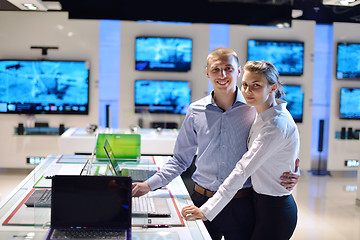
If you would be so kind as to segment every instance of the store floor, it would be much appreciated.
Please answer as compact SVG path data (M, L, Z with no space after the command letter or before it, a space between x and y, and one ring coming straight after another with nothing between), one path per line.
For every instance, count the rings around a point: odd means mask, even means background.
M332 174L332 176L314 176L303 172L301 179L294 191L294 196L298 205L299 216L297 227L291 240L360 240L360 207L355 205L357 185L357 177L353 174ZM28 175L29 170L6 170L0 169L0 202Z

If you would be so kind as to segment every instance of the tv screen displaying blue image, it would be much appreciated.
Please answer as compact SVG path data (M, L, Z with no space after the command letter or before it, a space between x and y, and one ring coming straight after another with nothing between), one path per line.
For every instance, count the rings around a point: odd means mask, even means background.
M137 37L135 43L135 69L141 71L166 71L185 72L191 70L192 52L192 39L186 38L164 37Z
M41 61L19 60L0 60L0 113L29 114L88 114L89 90L89 71L88 64L84 61Z
M339 79L359 79L360 81L360 43L338 43L337 48L337 57L336 78Z
M185 81L161 80L135 80L135 113L142 113L146 112L153 113L186 114L188 108L191 102L191 90L189 82Z
M304 42L288 41L282 41L260 40L248 40L248 61L255 61L264 60L270 62L275 65L280 75L291 76L299 76L303 74L304 62Z
M295 122L302 122L303 120L303 112L304 94L300 85L283 85L284 89L283 90L285 94L285 97L281 98L286 101L287 101L287 108L290 113L292 116Z
M360 89L356 88L341 88L340 91L340 118L343 119L360 119Z

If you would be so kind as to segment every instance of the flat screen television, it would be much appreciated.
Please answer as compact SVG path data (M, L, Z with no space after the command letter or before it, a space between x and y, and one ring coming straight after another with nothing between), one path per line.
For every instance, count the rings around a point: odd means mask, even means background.
M304 42L290 41L283 41L261 40L248 40L248 61L255 61L264 60L270 62L275 65L280 75L289 76L300 76L303 74L304 64Z
M338 79L356 79L360 80L360 43L338 43L337 46L337 55L336 78Z
M135 113L141 113L145 112L154 113L185 114L191 102L191 90L190 85L188 81L159 80L135 80Z
M285 94L285 97L281 98L286 101L287 101L287 108L290 113L292 116L295 122L302 122L303 120L303 110L304 98L304 94L300 85L283 85L284 89L283 90Z
M360 118L360 89L358 88L341 88L340 91L340 119L355 119L359 120Z
M192 39L187 38L167 37L137 37L135 41L135 69L141 71L164 71L185 72L191 70L192 52Z
M83 61L44 61L22 60L0 60L0 113L27 114L88 114L89 92L89 68L87 62Z

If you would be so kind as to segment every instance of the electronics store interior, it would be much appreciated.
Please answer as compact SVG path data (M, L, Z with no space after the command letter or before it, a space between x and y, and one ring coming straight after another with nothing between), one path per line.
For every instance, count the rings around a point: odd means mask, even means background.
M168 239L173 240L230 239L251 239L220 226L211 216L215 203L203 202L190 212L196 194L214 200L218 196L224 205L217 210L227 209L225 198L232 203L242 197L253 199L254 237L259 217L255 197L265 194L262 185L274 184L282 194L267 197L279 199L294 197L296 224L290 235L282 239L270 231L266 239L321 240L360 240L360 179L359 175L360 141L360 0L210 0L156 1L134 0L82 1L0 0L0 239ZM262 60L272 63L278 71L279 83L267 86L282 86L284 94L275 104L285 100L288 120L297 131L295 154L282 157L286 163L279 164L280 158L265 172L266 160L274 159L282 148L280 136L273 139L276 153L268 148L266 126L261 124L265 115L243 98L248 86L243 77L252 74L266 80L265 73L244 71L245 62ZM224 85L234 93L229 109L218 107L214 92L225 93ZM241 195L244 182L232 193L229 182L250 177L253 185L248 195ZM291 172L287 188L280 185L282 172ZM216 80L216 74L235 82L236 86ZM229 52L224 56L209 53L221 47ZM239 108L248 109L245 117L233 112ZM95 235L67 235L67 230L89 234ZM260 131L255 142L252 130ZM281 232L285 232L287 223L282 225ZM237 221L226 221L228 227ZM236 233L243 237L230 238ZM264 183L267 177L275 180ZM280 110L274 105L274 113Z

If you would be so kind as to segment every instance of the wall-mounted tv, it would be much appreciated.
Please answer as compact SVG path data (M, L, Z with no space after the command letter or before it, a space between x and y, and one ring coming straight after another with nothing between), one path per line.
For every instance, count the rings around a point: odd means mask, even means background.
M285 94L285 97L281 98L286 101L287 101L287 108L290 113L292 116L295 122L302 122L303 120L303 110L304 98L304 94L300 85L283 85L284 89L283 90Z
M27 114L88 114L89 92L89 70L88 63L84 61L43 61L21 60L0 60L0 113Z
M337 46L337 55L336 78L338 79L359 79L360 81L360 43L338 43Z
M155 113L186 114L188 108L191 102L191 89L190 85L188 81L159 80L135 80L135 93L134 97L135 103L135 113L142 113L144 112Z
M304 42L292 41L283 41L261 40L248 40L248 56L247 60L250 61L250 60L255 61L264 60L273 63L279 72L280 75L289 76L299 76L303 74L304 64Z
M340 119L360 119L360 89L358 88L341 88L340 91Z
M191 70L192 52L192 39L187 38L167 37L137 37L135 41L135 69L141 71L164 71L185 72Z

